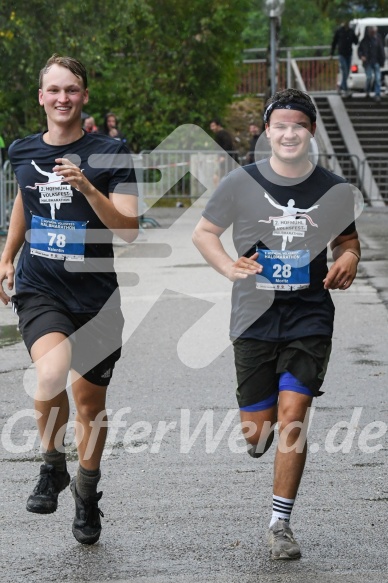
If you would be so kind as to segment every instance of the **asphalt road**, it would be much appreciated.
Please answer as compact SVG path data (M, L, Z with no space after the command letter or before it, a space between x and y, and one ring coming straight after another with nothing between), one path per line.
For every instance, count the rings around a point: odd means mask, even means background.
M22 342L0 349L1 438L0 451L0 570L2 583L90 582L179 583L388 583L388 539L387 398L388 262L386 257L388 213L365 211L357 222L364 249L359 278L348 292L333 292L337 313L332 359L322 397L316 400L309 436L310 453L292 519L293 530L302 547L302 560L293 562L270 561L265 538L271 513L273 448L259 461L249 458L238 438L238 416L234 394L234 371L231 347L208 345L205 338L186 333L211 308L227 301L231 285L206 266L190 242L190 234L201 210L168 210L151 213L159 218L164 230L146 230L135 245L115 247L127 321L125 347L110 387L108 405L114 422L102 467L102 509L105 515L100 543L88 548L78 544L72 536L73 501L69 489L60 495L57 513L45 517L25 512L25 503L39 473L39 451L31 415L32 401L23 388L30 363ZM17 323L9 308L0 308L0 327ZM67 438L70 472L77 470L71 430ZM213 339L214 328L207 333Z

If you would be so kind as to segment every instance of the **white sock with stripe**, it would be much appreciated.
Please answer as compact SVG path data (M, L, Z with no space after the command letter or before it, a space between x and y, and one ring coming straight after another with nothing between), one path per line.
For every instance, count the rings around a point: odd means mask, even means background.
M290 521L290 518L295 499L289 499L274 495L273 496L273 511L270 526L271 527L278 519Z

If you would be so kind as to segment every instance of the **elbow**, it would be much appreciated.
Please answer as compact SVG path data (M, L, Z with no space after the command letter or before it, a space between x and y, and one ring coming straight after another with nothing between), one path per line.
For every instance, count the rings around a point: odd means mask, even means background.
M195 247L198 248L199 248L199 241L200 239L199 234L197 229L195 229L192 235L192 241Z
M133 228L126 231L126 233L124 237L122 235L121 238L127 243L133 243L137 238L139 233L139 229L138 228L136 229Z
M135 241L138 236L139 232L139 222L138 218L133 218L126 228L115 230L115 234L120 238L127 243L131 243Z

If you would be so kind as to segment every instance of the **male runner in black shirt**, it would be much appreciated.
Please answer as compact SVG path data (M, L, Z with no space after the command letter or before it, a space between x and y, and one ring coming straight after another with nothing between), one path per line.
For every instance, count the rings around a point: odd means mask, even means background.
M237 397L249 454L257 459L271 446L276 421L280 430L274 468L273 513L268 532L272 559L298 559L301 555L300 548L293 536L289 521L306 460L306 435L308 416L313 397L319 396L330 354L334 315L334 308L329 289L347 290L355 278L360 257L360 248L354 222L354 196L351 187L342 179L321 167L314 167L309 158L309 145L316 128L316 109L309 96L297 90L289 89L276 93L266 104L264 118L267 138L272 146L271 158L233 170L220 184L208 203L193 235L194 242L208 263L233 282L230 334L233 341L237 376ZM238 259L234 259L227 254L220 240L221 234L233 225L233 239ZM326 247L330 241L334 262L328 271Z
M126 146L106 136L85 134L81 124L81 110L89 99L86 70L80 62L72 58L53 55L40 72L39 103L46 111L48 131L15 141L9 149L9 156L19 184L19 189L12 212L7 240L0 262L0 284L7 278L9 291L14 285L14 261L19 249L23 246L17 267L15 281L16 293L12 300L18 314L20 331L36 368L38 383L35 395L36 418L41 438L44 463L41 467L39 481L27 502L27 511L45 514L55 512L59 493L70 483L63 444L69 412L69 403L66 389L68 373L71 372L72 390L76 408L76 434L79 459L78 471L70 486L75 500L76 514L73 524L73 533L78 542L91 545L99 539L101 528L99 501L103 492L97 493L97 485L100 478L100 463L106 436L105 398L115 363L120 357L123 322L116 274L113 267L113 231L130 243L136 238L138 226L137 211L137 191L134 173ZM6 305L10 299L0 285L0 298Z

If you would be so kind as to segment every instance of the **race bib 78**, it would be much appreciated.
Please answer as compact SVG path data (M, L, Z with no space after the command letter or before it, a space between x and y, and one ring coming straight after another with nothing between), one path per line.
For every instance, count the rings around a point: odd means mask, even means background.
M57 260L84 261L86 229L87 222L83 221L77 221L50 219L33 215L31 223L31 232L30 249L31 255L35 255Z

